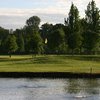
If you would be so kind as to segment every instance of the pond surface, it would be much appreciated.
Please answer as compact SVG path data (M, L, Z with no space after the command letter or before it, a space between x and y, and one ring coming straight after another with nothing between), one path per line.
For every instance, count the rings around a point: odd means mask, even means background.
M100 79L33 79L23 78L19 79L5 78L0 78L0 100L100 100Z

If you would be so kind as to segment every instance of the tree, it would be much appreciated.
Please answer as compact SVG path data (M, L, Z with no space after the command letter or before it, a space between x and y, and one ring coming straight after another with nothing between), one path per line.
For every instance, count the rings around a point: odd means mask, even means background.
M63 43L64 43L65 38L65 34L62 28L58 29L57 29L51 32L51 34L49 34L48 40L48 44L47 44L49 49L50 49L52 53L58 53L59 51L58 47L59 48L60 48L62 44Z
M25 46L23 33L23 29L15 29L17 30L13 33L15 34L18 47L17 52L20 53L24 53L25 51Z
M84 47L89 55L90 54L93 52L95 53L97 49L98 51L99 46L100 36L100 17L99 10L96 6L95 1L91 0L93 1L91 3L90 1L87 7L87 10L85 11L86 15L85 20L86 20L86 24L84 24L88 27L86 27L86 31L84 33Z
M19 37L17 37L18 51L19 53L23 53L25 50L24 43L24 39L22 34L20 34Z
M23 30L24 30L24 36L25 46L25 50L28 54L30 52L30 48L29 43L31 41L31 37L33 37L33 34L37 33L38 31L39 33L39 25L41 20L40 19L38 16L34 16L30 17L26 22L26 25Z
M82 38L81 34L80 25L79 12L76 6L75 7L73 3L71 6L71 7L68 18L66 22L66 27L68 27L68 32L69 32L67 37L68 41L68 45L71 50L72 50L72 54L73 54L75 49L79 49L81 46L82 42Z
M84 47L86 50L87 55L88 54L92 54L95 53L96 50L98 50L99 42L100 41L96 39L98 39L98 35L94 32L89 30L85 32L84 33Z
M16 38L13 34L9 34L6 41L6 48L10 57L11 57L11 54L15 52L18 48L17 41L16 43Z
M64 25L59 23L60 24L56 24L53 26L53 30L60 29L62 29L60 28L64 29Z
M26 22L27 26L31 32L36 31L40 30L39 29L39 25L41 21L39 17L37 16L33 16L29 18Z
M41 31L41 36L44 42L45 42L45 40L49 37L47 36L51 33L53 26L54 25L46 23L42 25L41 28L40 33Z
M29 42L29 47L31 52L35 54L39 54L43 53L43 42L41 37L39 33L37 32L33 34Z
M4 44L5 40L9 33L9 30L3 29L5 28L0 27L0 52L1 54L5 53L6 49L5 51Z

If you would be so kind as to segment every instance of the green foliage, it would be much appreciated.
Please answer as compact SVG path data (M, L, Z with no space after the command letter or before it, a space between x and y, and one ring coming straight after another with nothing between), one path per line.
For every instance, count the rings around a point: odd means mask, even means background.
M43 43L42 38L41 38L39 33L38 32L34 33L31 37L30 42L29 40L29 45L30 51L34 53L35 54L39 54L43 53Z
M9 31L1 27L0 28L0 40L3 40L5 37L6 39L6 37L9 33Z
M92 52L92 54L96 52L97 50L98 52L99 44L98 33L96 33L92 31L88 31L84 33L84 48L86 48L86 52L87 54L91 54Z
M87 51L88 54L88 52L92 53L94 50L94 52L98 51L99 47L98 43L100 42L100 17L99 10L96 6L95 1L91 0L93 1L89 3L87 7L87 10L85 11L86 15L85 21L86 19L86 23L85 26L86 24L86 29L83 35L84 37L84 46Z
M18 48L18 52L23 53L25 51L24 44L24 39L22 34L21 33L17 39Z
M5 52L6 51L4 45L6 40L5 40L7 37L9 33L9 30L3 29L5 28L0 27L0 50L1 54Z
M16 37L16 39L18 47L17 52L20 53L24 53L25 51L25 44L24 40L23 29L16 29L14 33L14 34Z
M29 28L29 30L34 31L32 30L37 31L39 30L39 25L41 20L40 19L38 16L33 16L29 18L26 22L26 23Z
M63 43L65 38L65 34L63 30L64 29L57 29L53 31L52 31L50 35L49 33L48 42L48 47L54 52L58 52L58 50L59 46Z
M14 52L18 49L18 46L16 41L16 37L12 34L8 35L6 42L6 48L9 54L13 53Z
M100 13L99 8L97 8L94 0L93 0L88 4L87 9L85 12L85 18L80 19L79 14L78 8L72 3L68 16L67 21L65 18L65 25L64 25L60 23L55 25L46 23L42 25L39 27L41 20L38 16L33 16L26 20L26 25L22 28L24 29L17 29L13 32L10 29L10 34L11 32L12 34L9 35L9 31L5 29L0 27L0 52L1 54L14 53L16 50L16 53L20 53L31 54L29 53L39 54L45 52L46 54L50 53L51 54L63 54L67 53L72 54L96 54L97 52L100 53Z
M42 36L44 43L46 38L47 39L49 34L51 33L53 26L54 25L46 23L41 26L41 31L40 29L41 33L41 38Z
M68 33L69 31L68 36L68 45L71 50L72 48L72 53L73 53L75 49L80 48L82 43L82 39L80 27L82 27L80 25L79 12L76 6L75 7L73 3L71 6L71 7L67 21L66 25L68 26Z
M68 45L64 42L60 44L58 48L58 53L61 54L66 54L67 53Z
M95 1L91 0L93 1L91 3L90 1L87 7L87 10L85 12L86 16L85 20L86 19L88 29L92 30L93 31L98 31L99 28L100 30L100 25L99 27L100 21L100 13L99 15L100 12L98 8L96 6Z

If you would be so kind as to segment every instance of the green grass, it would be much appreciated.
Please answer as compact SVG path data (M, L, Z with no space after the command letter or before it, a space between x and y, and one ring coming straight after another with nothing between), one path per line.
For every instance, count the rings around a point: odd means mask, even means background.
M22 55L18 56L12 56L12 58L9 58L9 56L0 56L0 72L74 72L79 73L83 72L86 73L90 73L90 69L92 68L92 73L100 73L100 56L75 56L59 55L49 55L37 56L32 58L32 56L30 55Z

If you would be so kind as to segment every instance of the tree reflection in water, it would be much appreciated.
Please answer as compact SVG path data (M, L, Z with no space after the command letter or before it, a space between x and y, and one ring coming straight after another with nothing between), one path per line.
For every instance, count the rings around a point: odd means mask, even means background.
M98 79L68 79L66 83L66 87L65 85L64 90L67 92L65 93L74 94L79 94L80 95L81 94L86 95L84 94L89 95L96 94L100 94L99 87L100 89L100 81L99 83Z

